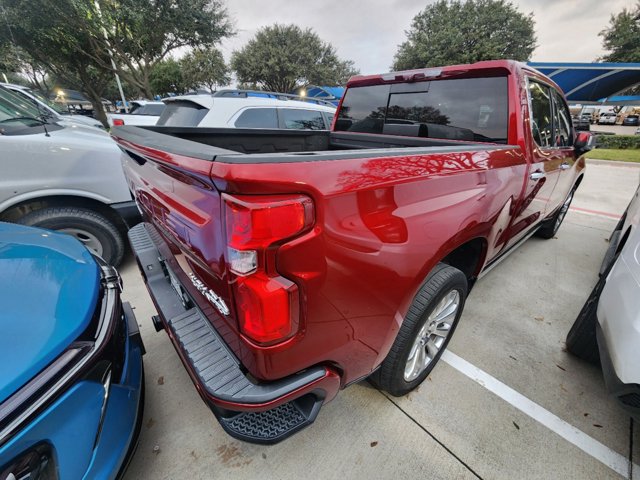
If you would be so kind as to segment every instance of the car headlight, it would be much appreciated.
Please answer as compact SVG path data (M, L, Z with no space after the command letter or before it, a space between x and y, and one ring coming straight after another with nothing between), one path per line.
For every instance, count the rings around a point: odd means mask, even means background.
M51 446L47 444L43 443L31 448L12 461L6 467L0 467L0 480L57 480L58 478L56 465Z

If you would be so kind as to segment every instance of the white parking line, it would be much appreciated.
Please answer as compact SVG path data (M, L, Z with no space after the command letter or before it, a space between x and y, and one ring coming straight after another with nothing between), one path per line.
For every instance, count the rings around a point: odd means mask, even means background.
M454 368L532 418L594 458L624 477L629 478L629 460L624 456L618 453L581 431L503 383L450 351L446 350L441 357L445 362ZM638 465L633 464L634 471L638 470Z

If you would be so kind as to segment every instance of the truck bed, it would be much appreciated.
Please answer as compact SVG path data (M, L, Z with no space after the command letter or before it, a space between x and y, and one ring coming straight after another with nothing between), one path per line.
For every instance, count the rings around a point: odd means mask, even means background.
M387 149L401 149L421 147L448 147L443 150L440 148L430 149L431 152L442 151L465 151L481 149L505 148L496 144L443 139L345 132L288 130L179 127L151 126L140 127L127 126L112 128L112 134L116 139L178 155L182 155L203 160L217 160L229 163L278 162L276 158L247 158L247 155L258 154L297 153L305 156L318 155L318 160L326 159L322 152L331 152L330 158L335 159L339 158L338 150L346 151L347 158L358 158L366 155L348 155L350 150L372 150L385 149L384 155L392 153ZM280 161L311 160L300 155L283 157ZM234 154L245 154L240 156Z

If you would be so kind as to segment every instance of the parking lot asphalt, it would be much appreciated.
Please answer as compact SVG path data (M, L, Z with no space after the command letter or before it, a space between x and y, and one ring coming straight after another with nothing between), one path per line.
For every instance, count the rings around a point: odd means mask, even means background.
M401 478L409 475L432 479L551 479L584 479L631 478L630 466L640 462L640 435L626 414L607 396L599 368L585 363L564 352L564 338L596 280L610 233L638 185L640 166L589 160L587 173L556 239L531 239L477 283L467 302L460 324L442 361L418 390L401 399L387 396L364 382L347 388L322 409L314 425L276 446L257 446L236 441L227 435L201 400L164 332L156 333L149 318L156 313L131 257L121 269L125 286L123 297L133 304L146 347L146 407L138 449L125 479L291 479L299 477L337 479ZM636 479L640 473L637 466L633 468Z

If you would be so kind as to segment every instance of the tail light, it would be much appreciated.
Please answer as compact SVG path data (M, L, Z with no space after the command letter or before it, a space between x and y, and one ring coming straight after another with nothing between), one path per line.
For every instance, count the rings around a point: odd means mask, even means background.
M125 125L125 124L124 120L120 119L113 119L113 125L116 126L121 126Z
M225 206L225 217L227 240L227 266L233 276L232 281L240 329L249 338L260 344L272 344L285 340L296 332L299 322L299 295L297 285L280 275L275 269L275 257L278 246L304 232L312 225L314 218L312 201L309 197L299 195L239 196L223 195Z

